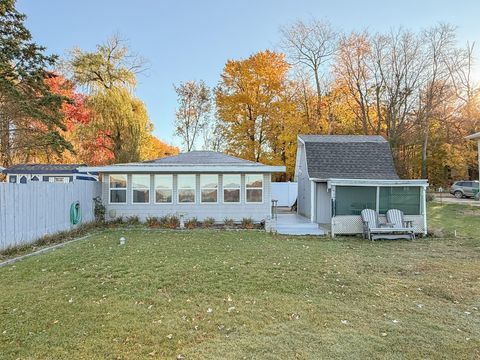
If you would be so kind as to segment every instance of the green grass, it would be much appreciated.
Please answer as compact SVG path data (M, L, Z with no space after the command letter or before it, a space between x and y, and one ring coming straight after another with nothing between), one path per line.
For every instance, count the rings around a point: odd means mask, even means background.
M480 226L478 210L448 205L431 205L430 224L448 237L420 239L413 241L384 241L370 242L355 238L331 239L308 237L273 236L259 231L231 231L199 230L192 231L106 230L87 239L0 269L0 358L17 359L174 358L181 353L187 359L217 359L424 358L480 358ZM123 248L118 245L118 237L126 235L127 245ZM456 238L450 236L456 228L463 229Z

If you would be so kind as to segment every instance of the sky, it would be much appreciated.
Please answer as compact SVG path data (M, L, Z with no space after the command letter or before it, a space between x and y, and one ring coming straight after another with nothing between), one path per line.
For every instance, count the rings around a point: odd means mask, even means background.
M203 80L210 86L217 85L224 65L228 59L242 59L258 51L268 49L278 49L279 27L300 19L308 20L314 18L327 20L336 28L347 32L367 29L373 32L381 32L402 26L416 31L444 21L458 26L459 42L480 42L480 0L404 0L398 1L378 0L241 0L237 1L219 0L189 1L151 0L17 0L17 9L27 15L26 25L31 32L35 42L47 47L48 51L65 57L74 46L89 51L116 33L128 41L130 48L148 61L149 69L147 73L139 76L136 96L145 102L150 118L154 125L154 134L161 139L175 145L180 145L179 139L174 137L173 123L175 115L176 99L173 84L189 80Z

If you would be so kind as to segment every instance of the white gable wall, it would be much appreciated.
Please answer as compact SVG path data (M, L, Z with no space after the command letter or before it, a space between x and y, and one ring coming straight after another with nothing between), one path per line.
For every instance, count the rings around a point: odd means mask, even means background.
M297 205L297 213L310 219L311 213L311 182L309 178L306 159L305 148L303 143L300 141L298 142L297 157L296 178L298 186Z

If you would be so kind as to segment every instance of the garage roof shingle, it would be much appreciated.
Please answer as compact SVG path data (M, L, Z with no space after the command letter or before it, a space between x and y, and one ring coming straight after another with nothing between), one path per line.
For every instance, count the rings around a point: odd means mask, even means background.
M313 178L324 179L338 178L339 179L397 179L399 178L396 172L390 147L388 142L382 136L350 135L300 135L299 137L305 144L306 155L309 177Z

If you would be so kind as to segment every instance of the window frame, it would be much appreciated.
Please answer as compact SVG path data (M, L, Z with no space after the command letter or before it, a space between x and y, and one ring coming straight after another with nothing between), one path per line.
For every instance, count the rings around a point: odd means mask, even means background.
M125 174L119 174L109 174L108 177L109 195L109 199L108 197L109 204L115 205L120 204L127 204L128 202L128 193L127 195L128 189L128 174L124 173ZM126 182L126 187L124 188L112 188L111 185L111 177L112 175L123 176L125 176ZM125 202L112 202L111 194L111 190L124 190L125 192Z
M200 180L199 178L200 184L200 189L199 193L200 199L200 204L218 204L219 202L219 174L200 174ZM202 185L202 176L216 176L217 180L217 187L215 188L203 188ZM203 201L203 196L202 191L204 190L216 190L216 200L215 202L211 202L207 201L208 202Z
M242 201L242 178L241 174L223 174L222 177L222 203L225 204L240 204ZM239 192L239 200L236 202L225 201L225 190L238 190ZM225 186L225 176L237 176L238 178L238 184L239 184L238 188L226 187ZM263 197L263 192L262 194L262 199Z
M174 200L174 189L173 174L154 174L154 194L153 192L154 200L154 204L161 204L159 205L168 204L173 204ZM157 202L157 198L156 194L157 188L157 177L170 177L170 188L162 190L170 190L171 192L171 201L169 202Z
M149 174L131 174L131 199L131 203L134 204L150 204L151 202L150 196L151 194L151 175ZM134 201L134 191L137 190L146 190L142 188L135 188L134 186L134 182L133 180L134 176L148 176L149 182L148 189L148 201L146 202L138 202ZM128 184L127 182L127 186L128 188Z
M195 174L177 174L177 187L176 185L177 190L177 194L176 198L178 206L179 205L183 205L196 204L197 202L197 175ZM180 188L179 183L179 178L182 176L193 176L194 178L194 185L193 189L194 193L194 201L192 202L180 202L180 191L183 190L193 190L190 188Z
M374 210L378 213L379 197L379 186L373 185L360 186L352 185L335 185L335 196L332 211L332 217L341 216L361 216L361 211L368 208ZM367 201L374 200L370 203L374 205L370 207L363 207L364 199L355 202L351 201L350 205L357 204L362 204L362 208L352 209L351 206L348 209L349 212L358 212L358 214L354 213L354 214L351 213L345 214L343 210L339 215L339 208L338 196L343 190L347 191L348 188L349 192L352 188L356 190L364 190L360 192L367 197L373 195L373 198ZM367 194L367 191L373 193L371 194Z
M265 178L263 173L259 174L245 174L245 182L244 186L245 192L245 203L248 204L263 204L264 202L264 186ZM247 178L250 176L257 176L259 175L261 177L262 181L262 188L256 187L247 188L247 184L248 183ZM248 190L261 190L262 197L262 201L258 202L252 201L248 201Z

